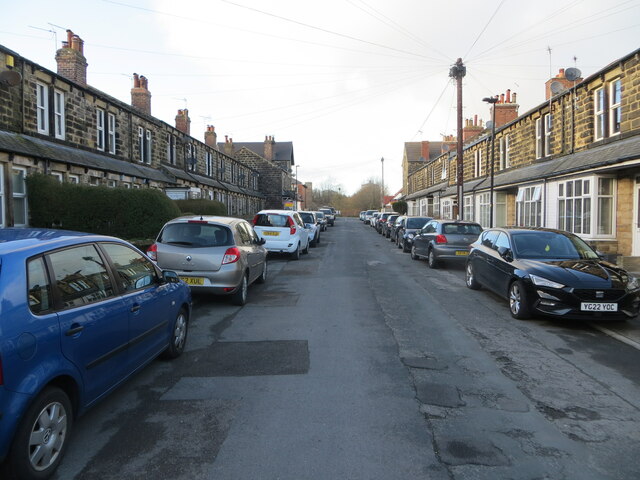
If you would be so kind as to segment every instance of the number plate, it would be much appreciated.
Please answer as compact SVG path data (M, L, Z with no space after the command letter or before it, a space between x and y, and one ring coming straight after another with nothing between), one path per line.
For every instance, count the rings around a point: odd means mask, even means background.
M204 278L198 277L180 277L184 282L190 285L204 285Z
M618 303L607 303L585 302L581 302L581 311L606 312L618 312Z
M263 235L268 236L279 236L279 232L277 231L262 231Z
M468 256L469 251L456 251L456 256Z

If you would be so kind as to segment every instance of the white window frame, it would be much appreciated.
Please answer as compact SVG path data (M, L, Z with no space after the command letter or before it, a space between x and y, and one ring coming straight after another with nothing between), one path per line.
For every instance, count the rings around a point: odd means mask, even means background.
M140 163L144 163L145 157L145 139L144 128L139 126L138 129L138 145L139 161Z
M97 107L96 112L96 147L100 152L105 150L106 137L105 132L105 111Z
M605 123L606 113L606 108L605 89L604 86L594 90L594 140L600 140L606 137L606 127Z
M175 136L170 133L167 133L167 147L166 154L167 162L171 165L176 165L176 140Z
M108 149L110 154L116 154L116 116L112 113L107 113L107 124L108 132L107 130L108 145Z
M144 151L144 163L151 165L152 149L152 138L151 131L149 130L145 130Z
M609 136L617 135L621 133L621 117L622 111L621 107L622 99L622 91L621 78L616 79L611 81L609 87L609 98L610 102L609 113L609 122L608 126L609 132ZM619 98L616 98L616 90L619 94ZM620 121L615 121L617 116ZM615 89L616 85L618 85L619 89Z
M442 161L441 178L442 180L447 179L447 175L448 159L443 159Z
M542 158L550 156L552 123L552 115L548 114L544 114L536 120L536 159Z
M490 192L485 192L478 194L477 198L478 216L478 222L481 226L485 228L490 227L490 211L491 207L490 196Z
M208 176L212 176L212 160L213 162L212 154L210 151L206 151L205 154L205 161L206 175Z
M13 211L14 225L16 227L26 227L28 224L28 213L27 198L26 183L27 169L22 167L14 166L13 165L11 175L13 176L16 172L22 172L23 176L23 191L17 194L14 188L12 194L14 200L13 205L14 213ZM23 207L24 209L23 213L25 221L25 223L15 223L16 215L15 213L16 205L15 199L24 199ZM13 177L12 179L12 185L13 183Z
M64 175L60 172L52 172L49 174L58 180L58 182L63 183L64 181Z
M464 220L473 221L475 220L474 209L474 200L473 195L465 195L463 203L464 203L463 211L464 217L463 215Z
M474 177L478 177L482 175L482 152L480 148L478 148L474 153Z
M65 93L59 90L54 89L54 134L55 138L63 140L65 139L66 132L65 131Z
M519 187L516 199L516 226L537 227L542 226L542 208L543 204L542 193L542 184Z
M73 174L68 174L67 177L67 181L72 184L79 184L80 182L80 180L79 175Z
M617 182L615 177L604 175L593 175L565 180L558 183L558 225L560 229L566 230L586 238L601 239L610 239L615 238L616 226L616 200ZM608 220L603 229L603 218L605 206L608 210L607 214ZM603 186L605 182L610 186L610 192L603 192ZM576 184L580 184L580 191L576 195ZM572 184L569 190L567 184ZM566 215L569 210L571 215ZM575 221L579 218L579 224Z
M49 87L37 81L36 86L36 109L37 131L39 133L47 135L49 134Z

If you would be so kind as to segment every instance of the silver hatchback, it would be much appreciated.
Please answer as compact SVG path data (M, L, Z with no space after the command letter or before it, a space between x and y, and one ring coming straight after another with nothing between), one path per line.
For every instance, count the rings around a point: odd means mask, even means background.
M240 305L246 304L248 287L253 282L264 283L267 276L267 250L262 246L265 242L258 236L249 222L239 218L210 216L186 216L174 219L166 223L161 230L154 244L146 252L161 268L176 271L182 280L188 284L194 292L208 292L218 295L229 295L233 304Z

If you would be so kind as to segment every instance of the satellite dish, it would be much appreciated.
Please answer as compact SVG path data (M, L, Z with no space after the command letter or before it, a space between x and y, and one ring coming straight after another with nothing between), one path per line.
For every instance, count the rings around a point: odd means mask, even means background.
M555 95L561 93L564 89L564 87L562 83L557 81L553 81L550 86L550 88L551 92Z
M493 125L493 122L491 121L487 121L485 125L487 129L492 129Z
M9 86L13 86L18 85L21 81L22 77L20 73L16 71L11 70L8 70L0 72L0 84Z
M574 81L581 77L581 72L579 69L571 67L565 70L565 75L566 79L570 81Z

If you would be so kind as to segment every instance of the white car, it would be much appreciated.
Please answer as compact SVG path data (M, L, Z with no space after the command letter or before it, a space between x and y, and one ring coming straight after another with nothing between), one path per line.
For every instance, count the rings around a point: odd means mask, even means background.
M320 241L320 235L321 227L315 213L310 211L298 211L301 217L309 234L310 246L315 247Z
M259 236L265 240L264 246L268 252L277 253L289 253L294 260L299 259L301 253L308 253L310 244L309 234L301 217L296 211L286 210L262 210L256 214L253 220L254 230Z

